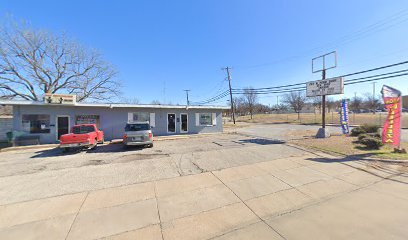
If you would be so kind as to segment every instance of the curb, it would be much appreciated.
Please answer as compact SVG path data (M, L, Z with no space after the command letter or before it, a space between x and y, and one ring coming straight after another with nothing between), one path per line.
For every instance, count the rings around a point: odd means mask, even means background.
M34 149L51 148L55 148L59 146L58 144L39 144L41 145L36 145L22 146L8 147L1 149L0 148L0 152L7 152L12 151L25 150Z

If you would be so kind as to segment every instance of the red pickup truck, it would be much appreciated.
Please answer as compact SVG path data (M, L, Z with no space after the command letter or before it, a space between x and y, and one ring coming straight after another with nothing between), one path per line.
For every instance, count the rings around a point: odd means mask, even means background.
M76 125L72 127L69 134L65 134L60 137L60 148L64 149L64 151L68 151L72 148L77 147L87 147L90 149L96 148L97 144L104 142L104 135L103 131L100 131L95 124L82 124L80 125Z

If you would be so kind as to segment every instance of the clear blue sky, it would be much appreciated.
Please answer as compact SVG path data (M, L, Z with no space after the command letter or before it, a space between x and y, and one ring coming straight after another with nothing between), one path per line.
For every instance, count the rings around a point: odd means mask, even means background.
M320 75L311 73L311 58L329 51L337 50L339 65L337 69L328 71L328 77L352 72L401 61L408 60L408 2L404 0L385 1L381 0L351 0L335 1L319 0L299 1L278 0L224 1L210 0L182 1L83 1L3 0L0 4L0 14L4 16L10 14L16 19L26 19L35 27L47 29L56 32L65 31L71 37L90 47L97 48L120 72L120 78L124 84L123 90L125 97L138 99L145 104L155 100L185 104L185 94L182 89L191 89L191 101L204 100L217 94L220 88L226 90L225 72L221 71L221 67L232 66L233 87L266 87L318 79ZM382 83L387 83L402 90L404 94L408 93L408 76L399 79L377 82L377 90L378 94ZM347 97L372 91L372 84L366 83L345 88ZM270 95L259 99L264 103L275 104L276 96ZM375 28L369 26L385 19L385 24ZM216 104L226 104L226 98Z

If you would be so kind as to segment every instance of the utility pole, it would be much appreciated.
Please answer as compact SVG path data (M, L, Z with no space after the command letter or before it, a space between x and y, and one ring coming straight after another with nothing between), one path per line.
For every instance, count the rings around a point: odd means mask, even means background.
M325 121L326 113L326 95L322 95L322 128L325 129L326 125L326 119ZM325 80L326 78L326 70L327 69L323 68L322 73L322 80Z
M225 67L227 68L222 68L222 70L226 70L227 72L229 85L230 97L231 111L234 125L235 123L235 112L233 100L232 94L231 81L230 69L232 68L229 67Z
M182 90L186 92L186 101L188 107L189 105L189 91L192 91L190 90Z
M371 83L373 84L373 95L372 102L373 110L373 114L375 114L375 109L376 111L375 106L375 88L376 82Z
M276 104L278 107L279 103L279 95L277 95L276 97L277 101L276 99Z

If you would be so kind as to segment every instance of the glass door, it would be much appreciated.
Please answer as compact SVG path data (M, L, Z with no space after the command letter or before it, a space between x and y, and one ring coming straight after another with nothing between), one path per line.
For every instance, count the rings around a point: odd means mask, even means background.
M57 140L59 140L62 134L63 135L69 133L69 117L67 116L58 116L57 119Z
M181 132L185 133L188 132L188 115L186 114L181 114L180 117L180 126Z
M167 124L168 122L167 131L169 133L175 133L176 131L176 125L175 114L171 114L169 113L167 117Z

